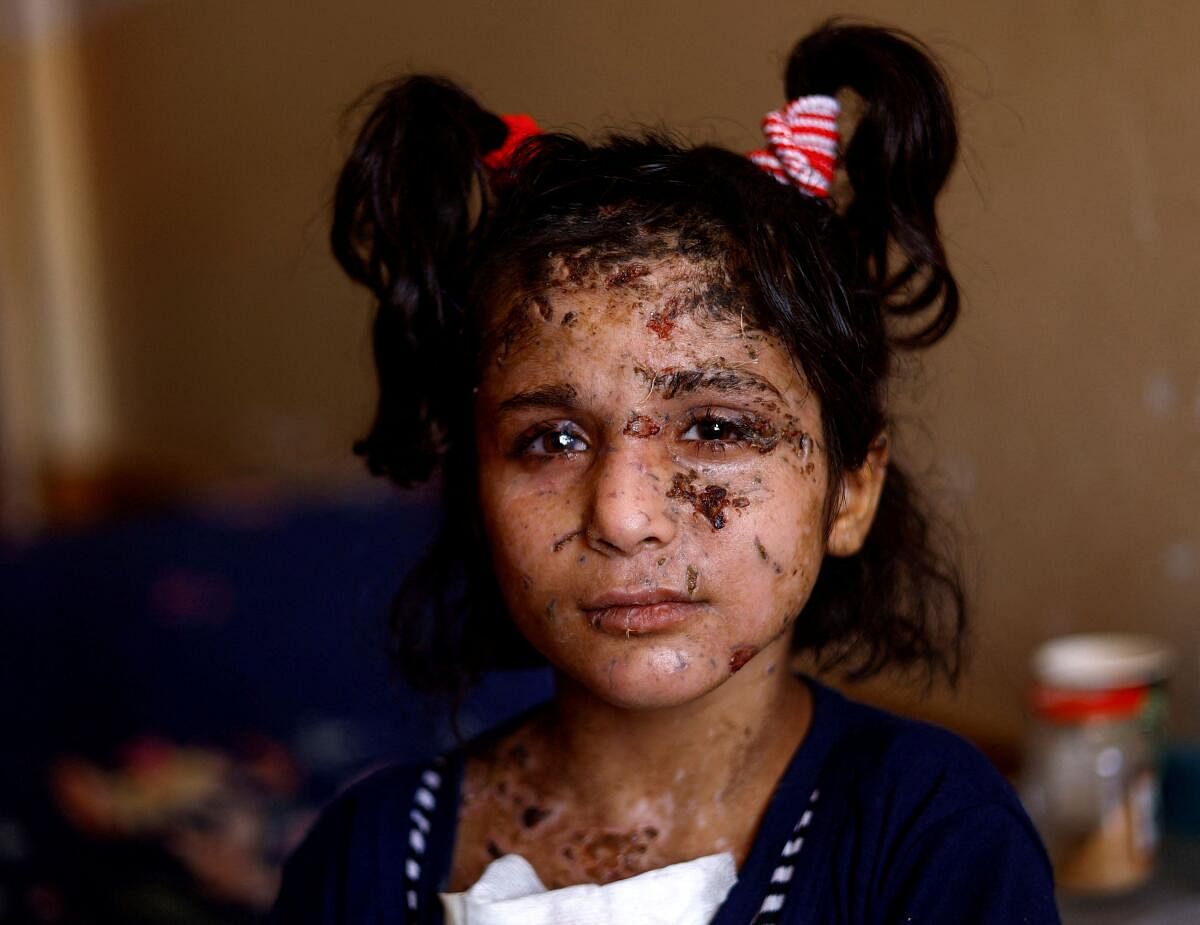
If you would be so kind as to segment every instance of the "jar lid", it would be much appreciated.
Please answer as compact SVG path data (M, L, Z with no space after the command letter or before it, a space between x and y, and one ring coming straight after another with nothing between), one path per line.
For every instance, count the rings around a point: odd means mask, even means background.
M1169 644L1153 637L1129 634L1081 634L1049 640L1036 650L1032 660L1032 670L1037 681L1051 687L1078 690L1106 690L1148 685L1165 679L1170 673L1175 658Z

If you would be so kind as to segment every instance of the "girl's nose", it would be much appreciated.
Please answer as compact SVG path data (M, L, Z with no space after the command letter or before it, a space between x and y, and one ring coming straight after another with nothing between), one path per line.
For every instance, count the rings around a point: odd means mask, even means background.
M587 544L602 554L630 556L642 551L664 548L675 538L677 525L666 501L665 493L669 480L656 449L650 445L634 446L617 444L609 446L595 466L585 533Z

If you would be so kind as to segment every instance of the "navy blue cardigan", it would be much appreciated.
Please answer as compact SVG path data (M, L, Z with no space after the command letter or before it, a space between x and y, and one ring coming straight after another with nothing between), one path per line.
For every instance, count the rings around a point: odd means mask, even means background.
M810 680L815 700L812 725L777 786L736 883L713 920L713 925L760 923L946 923L975 925L1058 922L1050 867L1040 841L1010 787L975 748L946 731L858 704ZM285 868L283 884L272 922L356 925L443 922L437 893L444 889L452 857L463 767L467 748L429 765L387 768L356 784L330 804Z

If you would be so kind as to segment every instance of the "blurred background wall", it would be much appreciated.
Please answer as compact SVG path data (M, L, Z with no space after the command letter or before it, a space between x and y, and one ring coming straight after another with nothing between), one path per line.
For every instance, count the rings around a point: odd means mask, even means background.
M1194 62L1200 5L1108 0L984 4L931 0L831 2L556 2L203 0L0 0L0 499L6 529L15 536L101 511L248 477L299 491L352 488L366 481L347 449L372 410L366 299L337 273L325 246L327 198L348 137L343 110L371 83L412 68L442 72L466 82L496 111L529 111L547 126L578 131L660 122L744 150L755 145L760 114L781 102L780 67L793 40L830 13L851 13L914 31L942 55L959 93L965 150L942 213L966 301L959 329L896 387L904 450L962 533L972 578L977 629L973 667L959 696L938 693L916 710L1002 740L1019 734L1028 654L1042 638L1083 629L1137 629L1171 639L1181 655L1174 726L1200 735L1200 291L1199 70Z

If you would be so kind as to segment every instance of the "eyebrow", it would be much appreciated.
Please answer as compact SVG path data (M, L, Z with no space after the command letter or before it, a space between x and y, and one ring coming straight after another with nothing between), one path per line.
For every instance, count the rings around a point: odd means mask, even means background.
M653 371L640 366L635 370L650 383L651 390L660 392L665 399L696 392L706 391L730 394L743 394L749 392L768 392L782 398L782 394L768 379L751 372L726 367L687 369L668 368L661 371ZM496 414L504 414L531 408L549 408L576 410L579 406L577 389L566 383L553 383L521 391L499 403Z
M519 392L500 403L496 413L501 414L528 408L553 408L574 409L578 407L578 394L573 386L563 383L558 383L540 386Z
M722 366L715 368L649 370L639 366L637 370L650 384L652 390L661 392L664 398L670 399L680 395L701 391L725 393L768 392L782 399L782 393L767 379L754 373Z

